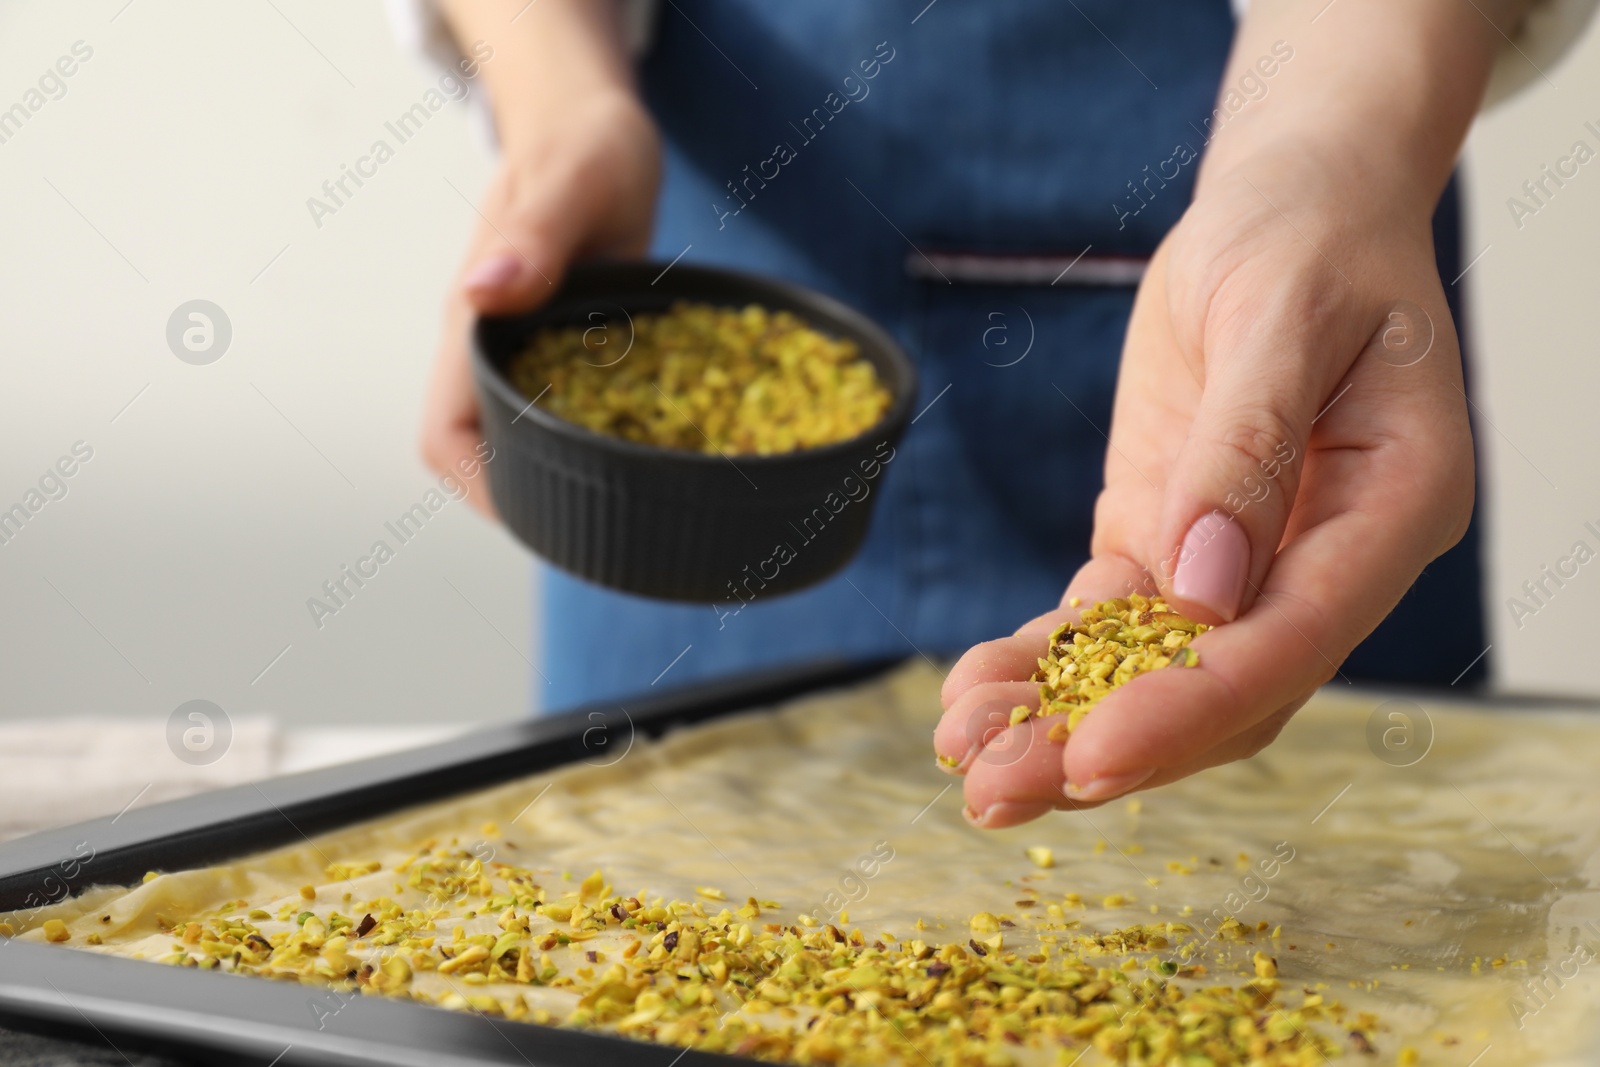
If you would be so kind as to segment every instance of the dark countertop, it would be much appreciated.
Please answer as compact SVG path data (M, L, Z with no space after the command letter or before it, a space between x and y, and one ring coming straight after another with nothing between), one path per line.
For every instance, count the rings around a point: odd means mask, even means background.
M78 1042L0 1029L0 1067L181 1067L179 1061L128 1050L120 1050L107 1041Z

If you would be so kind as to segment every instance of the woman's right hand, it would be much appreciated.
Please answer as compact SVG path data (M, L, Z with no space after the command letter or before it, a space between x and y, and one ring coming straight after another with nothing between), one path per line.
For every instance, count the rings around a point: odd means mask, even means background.
M661 168L660 137L649 114L625 81L590 92L535 93L517 77L494 78L495 73L514 76L512 51L498 41L496 58L485 64L503 156L483 200L467 256L445 302L443 334L424 404L420 445L424 461L437 472L459 475L477 463L483 438L470 369L470 333L477 314L517 312L533 308L552 296L569 264L581 259L641 256L649 244ZM494 508L487 491L469 493L467 499L492 518Z

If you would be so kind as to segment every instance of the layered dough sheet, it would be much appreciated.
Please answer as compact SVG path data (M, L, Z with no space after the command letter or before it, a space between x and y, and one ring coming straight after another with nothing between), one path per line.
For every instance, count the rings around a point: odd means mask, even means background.
M547 902L577 904L624 894L621 915L658 901L696 902L704 914L751 908L732 922L806 936L829 927L869 944L981 945L999 935L1007 952L1064 953L1069 941L1125 929L1165 930L1171 949L1144 952L1113 939L1103 965L1168 957L1186 968L1169 980L1191 986L1248 984L1258 955L1271 958L1289 1003L1310 992L1347 1009L1317 1029L1359 1062L1479 1065L1590 1063L1600 1046L1600 914L1594 784L1600 772L1600 719L1575 712L1486 711L1324 691L1261 756L1096 810L1059 814L1011 831L978 832L962 820L960 782L936 768L929 738L938 714L938 673L918 663L872 683L676 732L658 742L613 733L589 760L210 869L160 873L137 888L101 887L44 910L2 917L19 938L47 941L46 922L63 947L166 962L197 951L186 924L248 914L264 938L343 914L353 927L364 919L360 906L385 897L401 910L438 909L437 944L506 932L504 910L407 877L425 848L529 870ZM538 1020L565 1021L632 940L646 956L661 940L636 927L587 930L541 913L523 921L546 965L574 981L505 982L419 969L407 978L421 998L470 1009L487 997L516 997ZM1048 1064L1064 1051L1059 1042L1039 1050L1012 1044L1006 1054ZM332 990L310 1009L335 1015L350 994ZM350 965L373 961L348 927ZM1089 1045L1081 1063L1120 1062Z

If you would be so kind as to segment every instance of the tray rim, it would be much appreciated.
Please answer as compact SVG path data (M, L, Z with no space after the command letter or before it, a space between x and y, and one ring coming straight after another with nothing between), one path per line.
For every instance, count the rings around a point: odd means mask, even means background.
M832 659L765 669L622 700L589 703L567 712L472 730L448 741L189 796L0 842L0 913L41 910L95 886L137 884L148 870L181 870L220 863L398 811L482 790L583 759L595 729L655 738L674 728L737 714L769 710L791 700L880 677L906 658ZM364 1067L395 1063L585 1065L599 1062L658 1066L757 1062L608 1035L511 1021L382 998L350 995L333 1015L314 1012L312 1002L330 991L260 979L235 987L215 979L242 978L0 938L0 1022L21 1030L107 1040L115 1033L130 1046L217 1063L264 1055L264 1062Z

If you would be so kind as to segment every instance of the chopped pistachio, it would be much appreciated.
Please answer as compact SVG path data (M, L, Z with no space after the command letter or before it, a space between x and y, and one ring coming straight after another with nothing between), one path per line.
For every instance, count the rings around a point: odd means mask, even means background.
M1192 959L1194 927L1172 921L1092 933L1064 921L1060 904L1044 904L1047 918L979 912L968 919L968 936L942 944L884 934L876 939L811 916L783 917L779 901L760 900L708 914L704 891L687 901L617 896L598 871L561 902L535 910L534 871L503 863L485 865L466 851L435 856L425 849L395 872L429 895L430 906L408 912L387 897L354 903L352 915L300 913L298 927L264 936L254 924L248 902L162 924L177 941L159 963L294 980L335 990L407 998L438 1006L780 1062L858 1067L894 1061L941 1067L998 1067L1056 1055L1065 1064L1094 1048L1113 1063L1250 1064L1254 1067L1305 1067L1338 1055L1344 1010L1312 990L1282 996L1271 957L1255 953L1255 974L1234 985L1194 983L1207 969ZM1229 918L1218 933L1242 963L1253 930ZM536 985L565 998L562 1009L531 1006L517 991ZM1020 907L1045 903L1026 888L1012 893ZM1051 930L1036 952L1027 947L1030 928ZM1378 1022L1363 1015L1354 1028L1370 1033ZM1108 907L1132 902L1115 894L1102 898ZM1081 894L1066 893L1066 903L1081 906ZM944 927L918 919L916 930Z
M1199 665L1199 654L1187 645L1193 638L1211 628L1173 613L1164 600L1135 594L1102 602L1080 612L1078 622L1063 624L1050 635L1046 655L1038 660L1038 668L1029 679L1040 684L1038 707L1024 705L1012 710L1012 725L1032 716L1064 716L1049 725L1045 735L1051 742L1062 742L1103 697L1141 674L1175 665L1190 667Z
M990 933L999 930L999 920L993 914L986 912L980 912L971 917L970 928L976 932Z
M516 388L553 414L594 431L660 447L716 454L774 454L821 446L856 436L879 422L891 403L891 394L853 341L831 337L810 328L795 314L761 307L727 308L680 302L665 312L540 331L509 369Z

